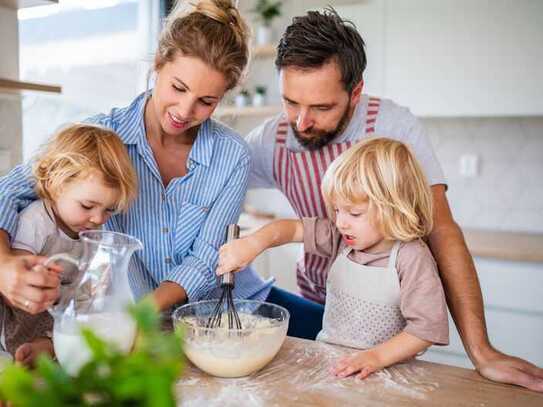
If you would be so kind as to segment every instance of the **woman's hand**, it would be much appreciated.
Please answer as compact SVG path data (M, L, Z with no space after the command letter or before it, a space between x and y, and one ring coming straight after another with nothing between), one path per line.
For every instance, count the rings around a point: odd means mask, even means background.
M377 352L372 349L364 351L361 351L345 357L339 360L335 367L332 368L332 372L335 376L343 378L357 373L356 377L360 379L364 379L374 372L379 370L384 367Z
M218 276L229 272L238 272L247 266L260 254L262 250L256 239L249 237L245 237L245 238L234 240L222 246L219 251L219 258L216 273Z
M46 267L43 265L48 258L34 255L20 256L7 255L2 258L0 262L0 292L8 304L21 309L31 314L37 314L44 311L55 302L59 295L60 277L61 267L53 264Z

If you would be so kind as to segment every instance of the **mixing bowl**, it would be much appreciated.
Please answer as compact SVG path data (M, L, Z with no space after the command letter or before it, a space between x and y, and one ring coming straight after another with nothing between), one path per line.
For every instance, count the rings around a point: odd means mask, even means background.
M209 318L217 304L216 300L191 303L178 308L173 314L173 320L176 327L181 327L184 332L184 352L188 359L200 369L211 375L221 377L239 377L246 376L261 369L271 361L279 350L286 336L289 320L289 312L284 308L270 303L247 300L234 300L234 304L242 322L242 329L227 329L227 323L221 323L222 327L214 328L205 327ZM222 312L226 319L226 304Z

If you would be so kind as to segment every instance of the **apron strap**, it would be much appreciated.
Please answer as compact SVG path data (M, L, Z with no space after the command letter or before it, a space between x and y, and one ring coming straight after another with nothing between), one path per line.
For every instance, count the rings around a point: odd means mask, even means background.
M396 268L396 265L397 257L401 243L401 241L397 240L391 250L391 253L389 258L389 262L387 268Z

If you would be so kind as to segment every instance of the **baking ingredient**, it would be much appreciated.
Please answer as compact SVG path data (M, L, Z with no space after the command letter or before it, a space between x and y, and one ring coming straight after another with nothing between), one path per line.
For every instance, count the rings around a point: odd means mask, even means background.
M161 319L152 300L145 300L130 307L130 313L137 322L138 339L132 351L127 354L121 352L118 348L102 340L87 328L83 329L82 335L91 352L91 359L79 371L76 376L72 376L59 364L44 356L38 358L36 369L31 370L17 364L9 364L0 376L0 400L11 400L14 406L37 407L51 406L126 407L132 406L153 407L174 407L178 404L174 384L179 377L183 366L182 347L182 340L179 333L166 333L161 330ZM118 330L116 326L110 330Z
M121 352L126 353L131 349L134 340L136 329L135 321L125 312L110 312L106 313L85 314L79 315L75 318L67 317L55 321L53 332L53 341L56 356L59 362L71 375L75 375L79 370L91 357L91 352L85 341L81 333L81 328L87 328L93 331L95 335L104 340L117 346Z
M186 374L178 384L178 392L183 395L183 407L211 407L234 406L260 407L269 406L355 405L354 400L362 396L368 401L367 405L404 405L406 397L413 400L413 405L426 405L431 399L431 394L440 387L423 362L414 361L407 364L398 364L373 374L363 381L353 376L338 379L329 370L340 359L354 350L315 341L287 341L273 361L263 369L247 377L236 379L213 378L192 367L188 367Z
M194 317L186 317L181 321L186 327L185 334L186 334L184 351L189 360L202 370L214 376L229 378L246 376L262 368L272 360L280 348L286 335L287 325L278 321L260 316L243 313L239 314L244 329L239 331L222 328L206 329L201 326L202 319L198 320ZM220 324L224 327L228 325Z

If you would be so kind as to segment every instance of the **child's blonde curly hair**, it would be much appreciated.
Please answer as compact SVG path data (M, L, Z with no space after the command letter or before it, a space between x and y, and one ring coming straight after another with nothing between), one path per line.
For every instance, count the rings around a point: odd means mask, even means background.
M409 147L398 141L382 137L369 139L356 144L339 156L326 171L321 188L330 218L335 219L333 205L338 201L354 204L369 202L369 213L375 226L379 228L385 239L408 241L428 235L433 227L433 214L432 193L421 168Z
M36 157L32 171L36 182L35 189L38 196L48 202L53 202L60 193L65 185L76 180L80 180L94 174L101 175L104 183L108 186L116 189L121 193L115 209L119 211L126 211L137 195L137 176L125 146L116 133L110 129L90 124L71 124L58 132Z

